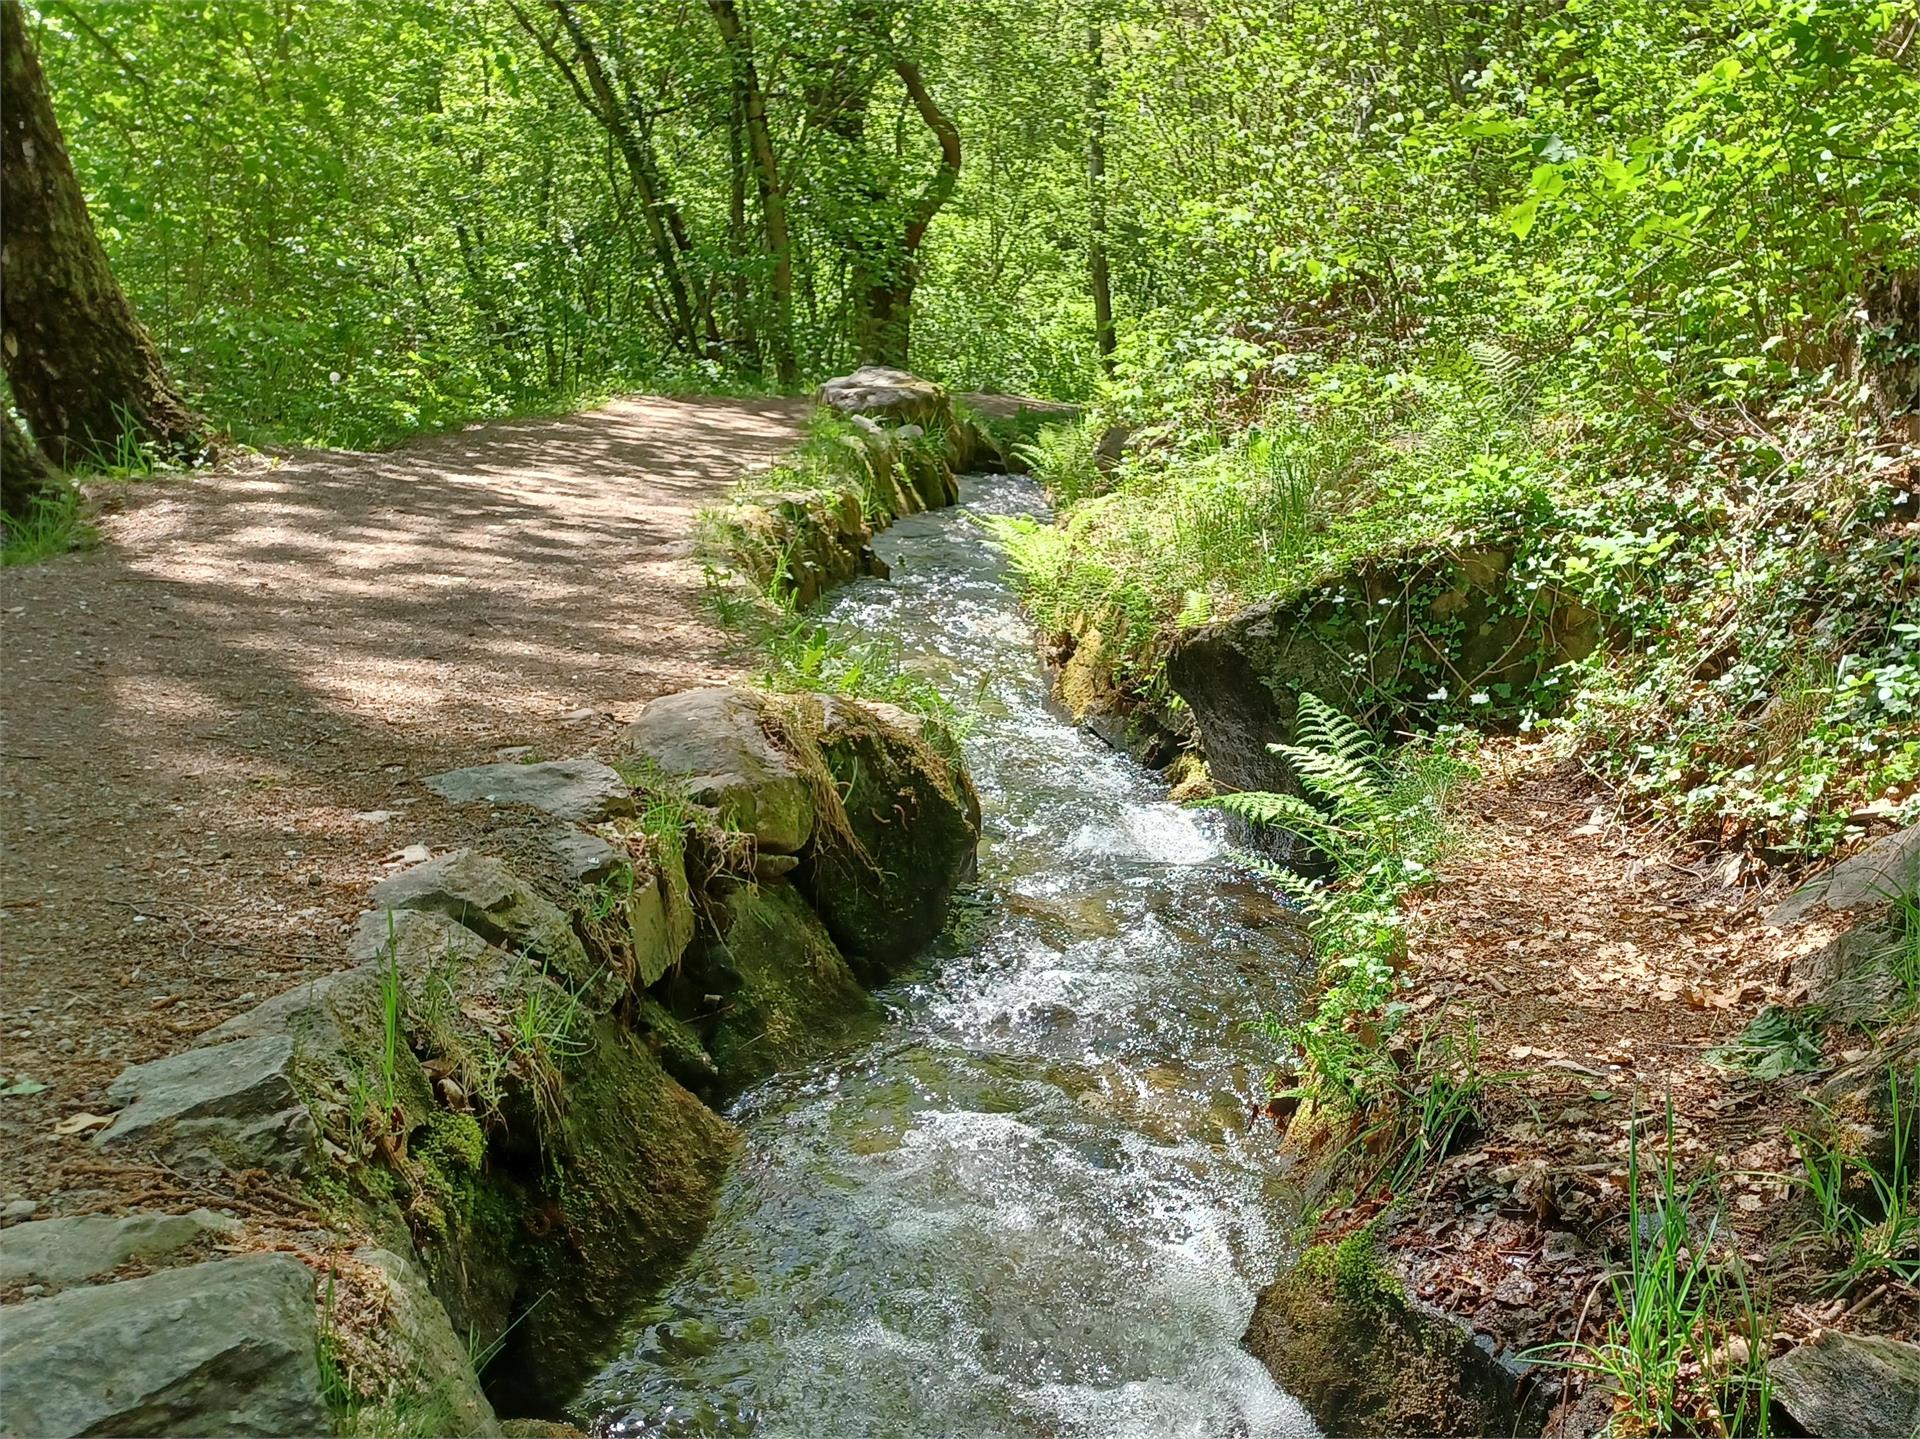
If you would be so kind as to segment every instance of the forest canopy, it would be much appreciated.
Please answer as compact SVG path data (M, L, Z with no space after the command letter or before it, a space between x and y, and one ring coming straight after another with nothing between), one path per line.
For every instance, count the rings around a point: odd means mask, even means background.
M924 0L373 0L347 5L248 0L191 7L160 0L43 0L27 7L73 156L115 271L176 372L235 433L349 445L626 386L792 383L884 354L951 382L1084 396L1100 376L1091 270L1110 272L1122 378L1152 404L1219 386L1244 395L1350 359L1392 368L1420 346L1489 337L1578 366L1581 380L1658 398L1781 382L1838 354L1875 287L1912 264L1920 133L1911 5L1894 0L1519 0L1506 4L1385 0L1164 5Z

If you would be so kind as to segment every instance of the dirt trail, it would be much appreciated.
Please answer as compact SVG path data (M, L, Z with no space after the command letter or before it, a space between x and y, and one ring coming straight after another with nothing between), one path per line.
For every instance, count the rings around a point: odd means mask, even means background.
M41 1214L116 1203L129 1179L50 1126L79 1109L100 1107L102 1089L124 1064L159 1057L233 1012L345 961L340 937L393 852L422 841L438 850L459 839L458 821L419 784L422 776L520 745L551 756L591 749L640 703L663 692L736 676L726 642L700 612L701 572L691 558L693 515L742 474L768 465L800 437L806 406L797 401L629 399L571 418L485 424L381 454L311 452L214 474L133 486L94 551L0 574L0 809L5 843L0 891L0 1072L50 1087L0 1098L9 1173L0 1200L57 1198Z

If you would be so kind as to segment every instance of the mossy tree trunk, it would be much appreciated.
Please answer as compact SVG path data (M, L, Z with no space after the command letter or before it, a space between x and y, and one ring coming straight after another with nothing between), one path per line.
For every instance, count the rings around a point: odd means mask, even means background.
M17 519L27 515L36 499L55 494L60 484L60 479L7 411L0 409L0 513Z
M111 272L65 146L19 0L0 0L0 355L17 405L42 449L61 467L114 459L129 439L161 458L192 462L207 455L207 426L180 394Z

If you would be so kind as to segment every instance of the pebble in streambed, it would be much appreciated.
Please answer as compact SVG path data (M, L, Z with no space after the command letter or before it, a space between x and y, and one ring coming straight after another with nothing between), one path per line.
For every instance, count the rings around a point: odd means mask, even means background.
M854 585L830 606L826 622L856 634L885 634L948 695L973 697L966 757L986 807L979 906L911 977L885 992L890 1024L872 1046L766 1082L734 1108L748 1142L708 1235L665 1295L635 1319L626 1353L595 1380L575 1407L612 1436L712 1436L1222 1439L1312 1435L1312 1421L1239 1346L1256 1294L1282 1258L1270 1133L1247 1134L1245 1112L1269 1051L1256 1026L1263 1013L1289 1011L1307 963L1297 923L1231 864L1208 818L1169 806L1157 779L1061 718L997 552L965 514L1041 513L1039 492L1019 478L967 480L961 508L904 519L879 540L894 578Z

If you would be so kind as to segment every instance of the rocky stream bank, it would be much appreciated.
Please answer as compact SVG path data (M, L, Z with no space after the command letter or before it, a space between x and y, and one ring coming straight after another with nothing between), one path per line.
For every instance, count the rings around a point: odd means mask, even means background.
M1269 1108L1301 1225L1300 1252L1263 1295L1245 1342L1330 1432L1380 1434L1597 1433L1628 1404L1595 1355L1619 1347L1635 1276L1629 1229L1662 1212L1650 1188L1629 1204L1631 1171L1672 1154L1692 1228L1683 1263L1700 1254L1717 1293L1751 1295L1750 1321L1722 1313L1673 1339L1680 1391L1700 1397L1742 1392L1769 1409L1773 1432L1911 1437L1920 1421L1920 1233L1912 1225L1920 1068L1914 995L1920 831L1866 818L1845 861L1816 877L1679 848L1619 816L1611 796L1548 746L1501 735L1504 696L1551 694L1606 637L1595 615L1514 571L1512 551L1440 549L1361 563L1301 593L1160 637L1146 669L1122 615L1083 613L1050 640L1060 699L1083 725L1168 775L1179 798L1246 789L1299 793L1299 778L1270 745L1291 740L1298 695L1310 691L1363 718L1386 713L1417 729L1427 699L1472 693L1489 699L1477 778L1456 799L1459 845L1406 907L1406 952L1391 1002L1344 1025L1355 1045L1386 1048L1393 1095L1356 1114L1287 1097ZM1466 1093L1463 1120L1411 1180L1387 1181L1383 1153L1444 1093ZM1810 1163L1842 1177L1866 1234L1837 1233L1808 1185ZM1312 1094L1312 1060L1281 1047L1275 1065ZM1727 1423L1704 1397L1688 1422Z
M424 787L469 820L470 843L418 861L372 888L339 968L225 1021L176 1054L126 1069L75 1127L103 1155L126 1155L232 1196L211 1209L36 1218L37 1204L13 1205L0 1232L0 1352L6 1433L546 1434L631 1309L697 1242L738 1142L725 1103L764 1075L857 1037L875 1018L869 990L892 976L941 929L950 895L972 874L980 805L951 736L936 723L888 705L723 686L657 698L601 753L548 761L531 755L423 777ZM834 498L753 496L728 510L737 533L771 534L811 593L870 568L872 527L953 498L952 464L1004 463L985 430L957 418L943 392L905 376L863 371L823 393L863 440L862 480ZM758 550L742 544L731 557L753 576ZM945 438L938 454L914 445L932 426Z

